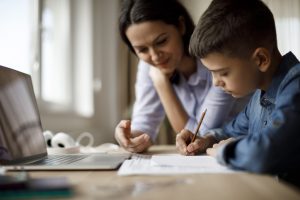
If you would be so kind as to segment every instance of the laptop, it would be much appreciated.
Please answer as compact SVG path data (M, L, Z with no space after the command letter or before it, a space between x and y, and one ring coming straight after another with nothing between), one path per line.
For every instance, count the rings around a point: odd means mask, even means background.
M41 122L36 99L34 93L32 82L30 75L2 66L0 66L0 165L8 170L113 170L118 168L124 161L130 157L130 153L110 154L104 153L88 154L49 155L47 152L47 146L43 134L43 130Z

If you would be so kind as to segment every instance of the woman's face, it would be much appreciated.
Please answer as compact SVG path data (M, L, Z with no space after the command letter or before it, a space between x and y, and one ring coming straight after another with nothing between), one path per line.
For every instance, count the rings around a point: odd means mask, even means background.
M161 21L149 21L130 25L126 31L126 35L134 49L138 57L144 61L155 67L159 68L164 74L169 75L173 73L175 69L179 67L181 63L184 53L184 47L182 37L184 33L184 28L177 28L176 26L167 24Z

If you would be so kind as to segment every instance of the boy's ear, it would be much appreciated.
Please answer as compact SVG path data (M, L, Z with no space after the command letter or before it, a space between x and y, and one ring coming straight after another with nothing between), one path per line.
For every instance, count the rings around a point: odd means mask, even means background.
M186 31L185 20L183 16L180 16L178 20L179 20L179 30L182 36L183 35L184 35Z
M266 48L260 47L256 49L252 55L252 59L253 57L254 61L258 67L258 69L262 72L266 72L271 64L271 58L270 53Z

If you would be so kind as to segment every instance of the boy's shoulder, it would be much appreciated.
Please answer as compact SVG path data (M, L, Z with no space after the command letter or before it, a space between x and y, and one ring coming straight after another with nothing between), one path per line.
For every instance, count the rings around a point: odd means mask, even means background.
M291 53L284 56L286 57L282 66L279 66L284 69L280 69L280 76L283 77L279 79L281 79L278 90L279 93L285 92L289 92L293 93L298 91L296 90L300 90L300 64L296 57Z
M286 65L284 66L280 66L286 68L286 70L281 70L284 76L283 81L282 79L282 84L285 84L293 79L299 79L300 81L300 63L297 59L296 57L292 57L290 60L286 61Z
M275 76L280 76L284 79L293 77L294 76L298 76L296 75L300 73L300 63L296 56L291 52L289 52L283 56L282 59L281 63L279 64L277 74L276 72Z

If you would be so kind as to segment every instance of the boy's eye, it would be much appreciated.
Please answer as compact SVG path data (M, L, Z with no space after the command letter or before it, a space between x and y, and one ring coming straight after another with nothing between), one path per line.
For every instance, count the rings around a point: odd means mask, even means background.
M221 76L227 76L228 74L228 72L224 72L219 75Z

